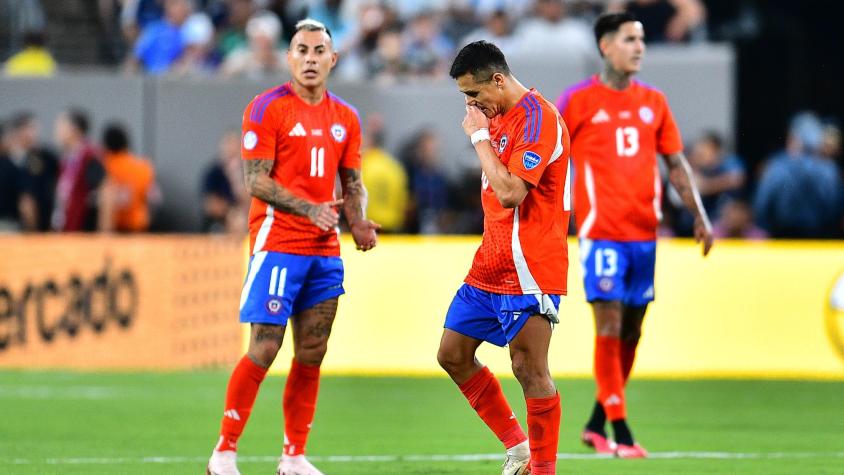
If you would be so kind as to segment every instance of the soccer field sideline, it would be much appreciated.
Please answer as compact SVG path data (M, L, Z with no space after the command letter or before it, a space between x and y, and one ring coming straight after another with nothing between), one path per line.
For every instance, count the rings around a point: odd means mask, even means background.
M147 456L145 457L81 457L34 459L18 458L0 462L0 465L7 463L13 465L111 465L205 463L208 456ZM501 453L488 453L486 454L453 454L385 455L357 455L311 456L307 457L313 462L347 463L430 462L470 462L502 460L505 456ZM750 459L809 459L823 457L844 458L844 452L717 452L670 451L666 452L650 452L649 459L706 459L727 460ZM558 453L557 460L600 460L613 459L610 454ZM240 456L237 463L265 463L278 461L278 456Z

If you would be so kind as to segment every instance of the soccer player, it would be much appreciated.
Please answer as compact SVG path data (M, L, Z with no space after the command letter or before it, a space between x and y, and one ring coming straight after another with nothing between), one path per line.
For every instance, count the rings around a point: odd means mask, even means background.
M600 16L593 29L604 64L604 71L566 90L558 101L557 106L571 132L573 162L575 166L575 215L579 238L586 296L592 306L596 328L594 366L598 392L593 412L582 435L583 442L602 453L613 453L622 458L646 457L648 453L636 443L626 421L625 386L631 371L647 306L654 298L654 280L656 231L661 215L661 182L656 159L657 152L663 156L669 169L670 180L695 218L694 233L696 241L703 243L703 254L707 255L713 243L711 226L691 177L690 168L682 152L682 140L664 95L659 91L632 78L639 70L645 50L643 27L630 13L614 13ZM604 428L607 417L613 428L615 442L608 439Z
M361 127L356 109L326 90L326 80L337 59L330 33L321 23L307 19L298 23L287 54L292 81L256 96L246 108L243 117L242 155L247 189L252 197L249 219L251 257L240 303L240 321L252 325L247 354L239 361L229 380L220 437L208 464L207 473L218 475L239 474L236 465L237 442L250 415L260 385L280 348L288 321L292 322L294 354L283 397L284 445L278 468L280 475L320 475L319 471L304 458L305 446L315 411L320 369L343 287L344 272L337 235L338 214L335 208L342 205L358 250L367 251L376 246L378 225L365 218L366 194L360 174ZM339 169L343 199L334 198L334 183Z
M455 296L447 313L438 355L439 363L457 385L472 407L504 445L507 452L502 475L554 474L561 412L560 397L550 376L547 358L553 324L558 322L558 309L561 297L566 294L568 261L566 240L570 199L568 167L569 139L566 127L556 109L535 90L526 88L511 73L504 56L496 46L483 40L466 45L457 55L449 71L466 100L466 115L462 124L474 147L482 168L481 198L484 215L483 238L465 282ZM483 341L500 346L509 345L513 372L522 386L527 407L528 437L523 431L493 374L476 359L476 350Z

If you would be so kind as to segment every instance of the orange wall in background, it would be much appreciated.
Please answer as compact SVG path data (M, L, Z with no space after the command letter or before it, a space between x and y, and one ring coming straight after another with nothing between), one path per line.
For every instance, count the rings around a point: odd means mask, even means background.
M221 237L189 236L22 235L0 237L0 367L26 368L119 369L178 369L229 366L241 355L241 333L237 318L237 308L244 270L242 240Z

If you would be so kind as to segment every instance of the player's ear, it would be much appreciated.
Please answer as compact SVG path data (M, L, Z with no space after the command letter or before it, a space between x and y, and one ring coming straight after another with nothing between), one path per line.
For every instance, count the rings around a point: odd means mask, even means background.
M607 56L607 50L611 42L613 36L608 34L604 34L606 35L602 36L598 44L598 45L602 58Z
M496 86L499 90L503 88L505 83L505 76L503 73L497 72L493 74L492 79Z
M336 64L338 60L338 54L336 51L332 51L332 56L331 67L333 68Z

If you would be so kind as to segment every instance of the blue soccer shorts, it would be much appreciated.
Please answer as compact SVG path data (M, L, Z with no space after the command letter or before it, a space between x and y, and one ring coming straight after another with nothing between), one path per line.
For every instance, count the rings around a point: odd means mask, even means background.
M584 277L584 285L587 301L620 301L627 306L644 306L654 300L654 279L656 252L656 241L642 241L624 242L605 240L580 239L580 256Z
M334 256L304 256L277 252L261 251L251 257L245 283L242 291L240 303L240 322L245 323L255 323L279 325L286 325L289 317L308 309L323 301L345 294L343 286L344 270L342 259Z
M540 294L532 295L511 295L497 294L481 290L464 283L457 292L449 308L445 321L444 327L464 335L491 343L502 347L509 343L520 331L530 316L537 314L542 315L552 323L558 323L558 310L561 298L559 295Z

